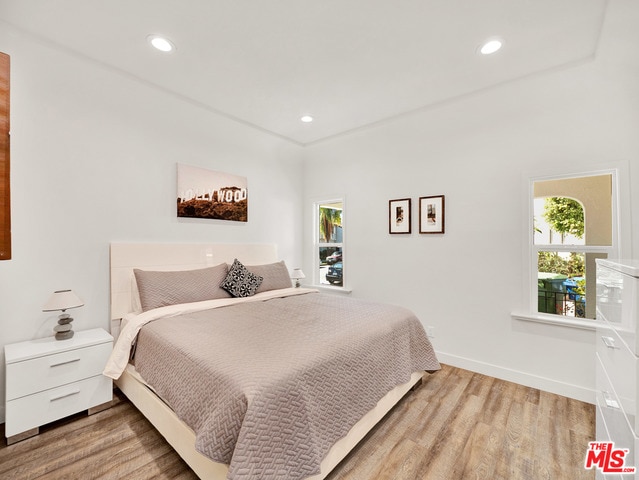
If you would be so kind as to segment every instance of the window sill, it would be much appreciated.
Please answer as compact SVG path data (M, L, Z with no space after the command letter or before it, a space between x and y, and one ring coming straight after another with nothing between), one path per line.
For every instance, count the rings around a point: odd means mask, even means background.
M594 331L601 322L597 320L583 319L575 319L554 315L547 315L535 313L526 313L512 312L511 317L516 320L553 325L563 327L575 328Z
M323 284L313 284L307 286L310 288L314 288L320 291L333 293L344 294L352 294L352 289L347 288L343 287L331 286Z

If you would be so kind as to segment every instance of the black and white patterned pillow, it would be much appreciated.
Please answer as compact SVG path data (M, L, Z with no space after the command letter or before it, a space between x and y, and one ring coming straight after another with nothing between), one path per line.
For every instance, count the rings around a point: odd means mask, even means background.
M236 259L235 259L225 279L220 286L235 297L248 297L254 295L257 290L263 281L263 277L252 273L240 262Z

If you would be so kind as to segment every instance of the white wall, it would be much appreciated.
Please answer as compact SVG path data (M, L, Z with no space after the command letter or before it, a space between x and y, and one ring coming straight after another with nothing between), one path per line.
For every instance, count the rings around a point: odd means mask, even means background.
M355 296L375 298L412 307L426 325L435 326L435 345L443 361L585 399L594 385L592 332L513 321L509 313L521 307L524 245L522 222L522 178L525 171L537 172L559 165L577 170L620 160L630 165L628 184L639 185L639 64L634 49L637 44L637 16L630 0L612 1L597 58L580 66L529 78L368 129L302 149L233 122L128 77L30 38L3 25L0 31L0 50L12 56L12 184L13 260L0 263L0 345L49 335L57 317L40 310L52 290L72 287L87 304L73 311L76 328L108 327L108 244L112 241L274 242L289 265L302 263L301 243L311 244L311 198L346 194L347 274ZM243 224L175 218L175 164L179 162L248 176L250 196L249 223ZM446 194L446 235L389 236L387 232L388 199ZM639 193L636 189L626 194L625 211L639 212ZM634 232L633 253L639 253L639 222L623 227ZM311 270L312 250L304 250L304 269ZM0 369L0 403L4 397L4 370Z
M412 307L425 325L435 326L434 344L443 362L594 402L594 332L512 320L510 312L522 309L523 265L528 246L523 219L523 179L526 172L542 172L554 169L584 171L612 161L629 167L630 178L623 179L625 219L639 212L639 95L639 59L633 49L639 42L636 7L625 1L611 3L597 58L576 66L527 78L364 130L313 145L305 150L306 245L312 244L312 201L322 196L345 195L345 276L354 296L374 298ZM417 197L446 194L446 235L418 235ZM407 197L413 198L413 235L388 235L388 200ZM639 254L637 221L622 225L627 237L635 227L633 250L625 255ZM305 251L305 269L312 270L313 250Z
M86 304L73 311L75 330L109 326L109 243L113 241L148 241L277 243L281 257L291 266L301 263L301 199L302 168L299 158L300 149L260 132L235 123L109 69L48 46L2 25L0 32L0 50L11 55L11 164L13 260L0 262L0 345L50 335L58 315L40 311L52 291L72 287ZM247 176L249 191L249 222L242 223L176 218L176 162ZM4 404L4 367L0 371L0 405ZM0 422L5 417L0 407Z

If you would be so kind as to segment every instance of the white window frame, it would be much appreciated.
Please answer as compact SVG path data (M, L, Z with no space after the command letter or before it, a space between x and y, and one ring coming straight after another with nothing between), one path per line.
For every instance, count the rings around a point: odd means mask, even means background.
M324 288L339 291L351 291L346 288L348 275L344 275L342 285L329 285L320 283L320 274L319 249L323 247L333 248L340 247L342 251L343 258L342 262L343 266L343 272L347 272L347 263L344 259L346 258L346 201L345 196L327 196L319 200L315 200L313 204L313 219L314 223L313 230L313 283L315 287ZM341 243L327 243L318 241L320 237L319 226L319 209L320 205L332 204L330 203L342 203L342 209L341 221L342 231L342 239Z
M622 209L622 197L624 202L629 202L629 198L622 195L622 178L628 178L627 164L604 165L600 168L586 171L556 172L535 175L525 174L524 179L526 199L523 203L525 207L524 222L523 226L525 238L524 246L526 250L523 256L523 289L522 310L511 314L514 319L563 326L592 330L596 329L598 321L594 319L579 319L556 314L540 313L537 308L538 302L537 280L538 252L543 251L560 251L584 253L606 253L610 259L621 258L625 246L629 246L629 240L622 236L621 230L622 218L626 223L628 231L630 227L630 219ZM602 175L612 174L612 245L608 246L574 245L535 245L532 229L534 214L534 186L535 182ZM626 187L623 191L628 192Z

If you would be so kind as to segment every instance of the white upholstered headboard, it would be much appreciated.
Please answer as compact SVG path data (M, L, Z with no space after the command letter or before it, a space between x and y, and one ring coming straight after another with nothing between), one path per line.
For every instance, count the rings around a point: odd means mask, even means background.
M277 247L273 244L171 244L149 243L111 243L110 248L110 273L111 289L110 316L112 320L121 318L128 313L134 310L133 287L135 283L133 269L169 271L194 269L217 265L221 263L232 263L235 258L248 265L256 265L277 262Z

